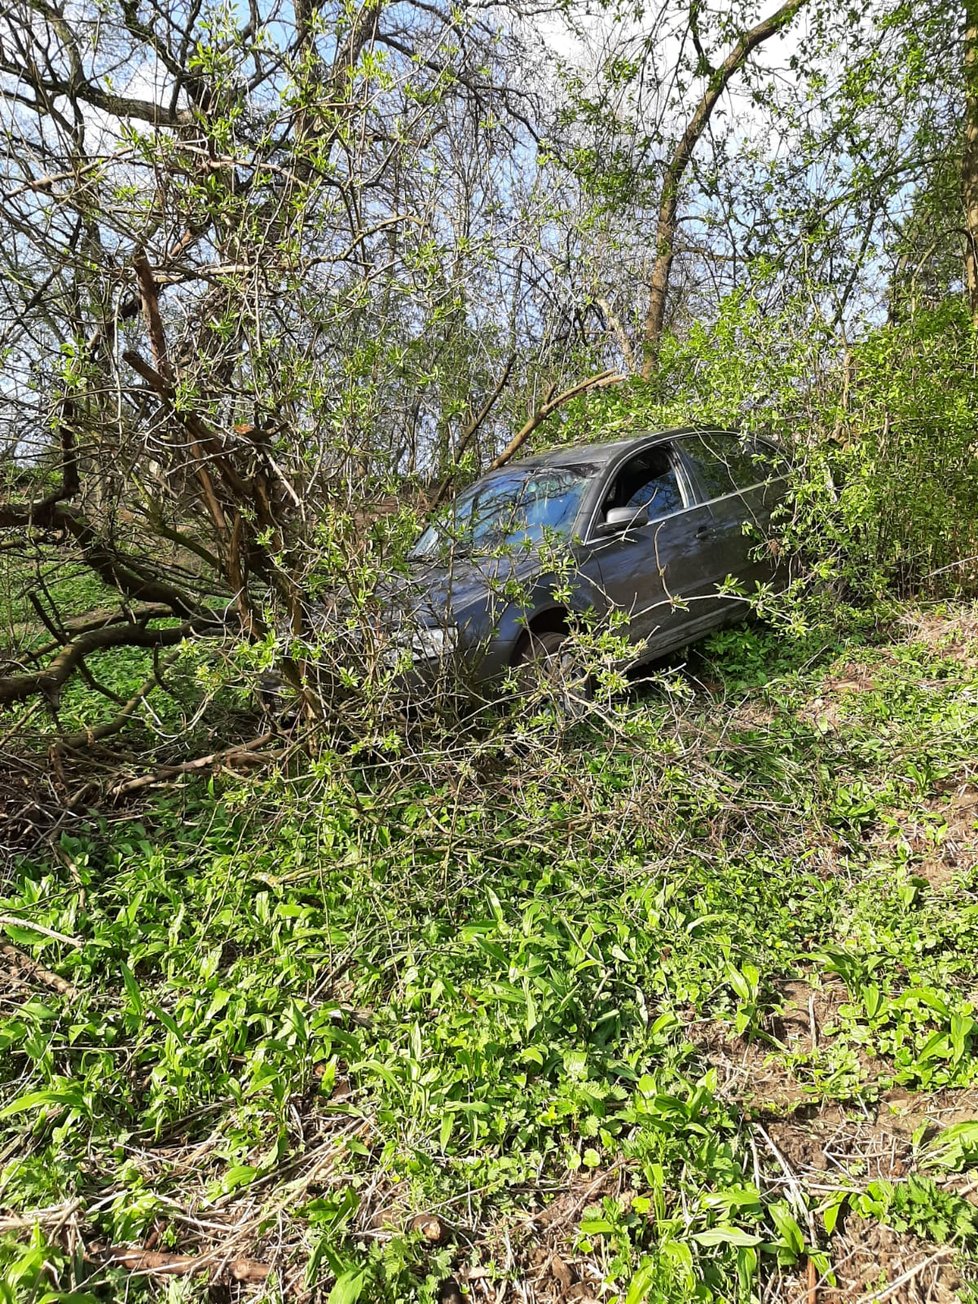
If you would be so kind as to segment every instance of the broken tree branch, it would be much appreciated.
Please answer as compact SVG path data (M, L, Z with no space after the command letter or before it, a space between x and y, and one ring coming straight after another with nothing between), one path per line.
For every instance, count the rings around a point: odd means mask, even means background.
M113 647L131 646L151 649L176 645L191 633L202 631L201 622L192 621L162 629L133 624L116 625L90 631L67 644L57 656L43 669L0 678L0 706L22 701L36 694L45 696L53 710L57 708L62 686L87 655Z
M542 424L545 419L565 403L591 390L601 388L624 381L628 377L612 369L608 369L570 387L555 396L549 395L547 399L535 412L488 467L488 471L497 470L508 462L525 443L532 433Z

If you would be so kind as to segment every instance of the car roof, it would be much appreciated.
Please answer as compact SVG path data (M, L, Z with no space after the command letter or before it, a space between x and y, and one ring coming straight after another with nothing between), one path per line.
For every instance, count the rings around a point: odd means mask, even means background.
M621 454L646 442L651 446L658 442L683 435L699 433L726 434L731 435L736 433L718 427L690 426L635 432L618 440L588 444L580 444L553 449L510 464L512 468L542 466L586 466L594 468L609 464Z

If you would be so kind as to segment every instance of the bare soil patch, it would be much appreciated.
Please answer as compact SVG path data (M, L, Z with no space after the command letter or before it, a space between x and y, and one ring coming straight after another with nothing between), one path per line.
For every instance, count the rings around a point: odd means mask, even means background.
M871 1304L957 1304L963 1280L956 1266L954 1250L947 1246L937 1247L910 1234L896 1232L873 1221L852 1216L833 1240L833 1285L826 1276L814 1277L814 1293L808 1273L795 1271L775 1276L761 1296L765 1304Z
M776 1050L762 1042L733 1037L722 1025L710 1024L691 1032L697 1048L719 1073L721 1084L746 1110L744 1138L754 1155L755 1171L763 1188L789 1200L800 1191L814 1210L841 1192L859 1192L872 1180L901 1181L915 1169L915 1146L952 1124L978 1119L978 1090L946 1090L925 1095L895 1087L875 1103L858 1106L815 1101ZM806 1264L791 1270L773 1270L760 1295L765 1304L927 1304L951 1304L961 1298L962 1268L953 1247L937 1245L850 1212L842 1217L829 1244L834 1279L814 1276ZM784 1005L767 1027L789 1054L816 1050L830 1038L838 1008L849 999L845 985L836 975L826 975L819 986L798 978L783 983ZM978 1191L965 1175L948 1183L960 1186L959 1194L978 1202Z

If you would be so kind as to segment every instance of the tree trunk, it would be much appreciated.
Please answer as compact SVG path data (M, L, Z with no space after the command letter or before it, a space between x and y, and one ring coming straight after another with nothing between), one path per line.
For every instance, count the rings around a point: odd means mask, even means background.
M961 182L965 232L964 281L973 323L978 327L978 0L965 0L964 65L965 99L965 116Z
M656 230L655 259L650 284L643 342L644 361L642 371L643 378L649 380L657 368L663 330L678 221L678 203L680 187L694 150L707 126L714 108L731 79L744 65L752 52L769 38L784 29L804 5L807 0L786 0L775 12L744 33L732 48L720 66L711 72L707 87L688 122L667 166L660 198ZM978 0L968 0L973 7Z

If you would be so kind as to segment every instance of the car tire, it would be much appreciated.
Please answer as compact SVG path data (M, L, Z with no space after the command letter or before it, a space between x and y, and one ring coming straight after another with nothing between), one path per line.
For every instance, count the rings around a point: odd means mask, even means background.
M516 670L522 696L529 695L542 686L550 689L565 714L576 717L583 714L592 696L592 686L588 677L575 673L575 657L563 649L568 637L567 630L547 630L527 633L521 644L513 663Z

